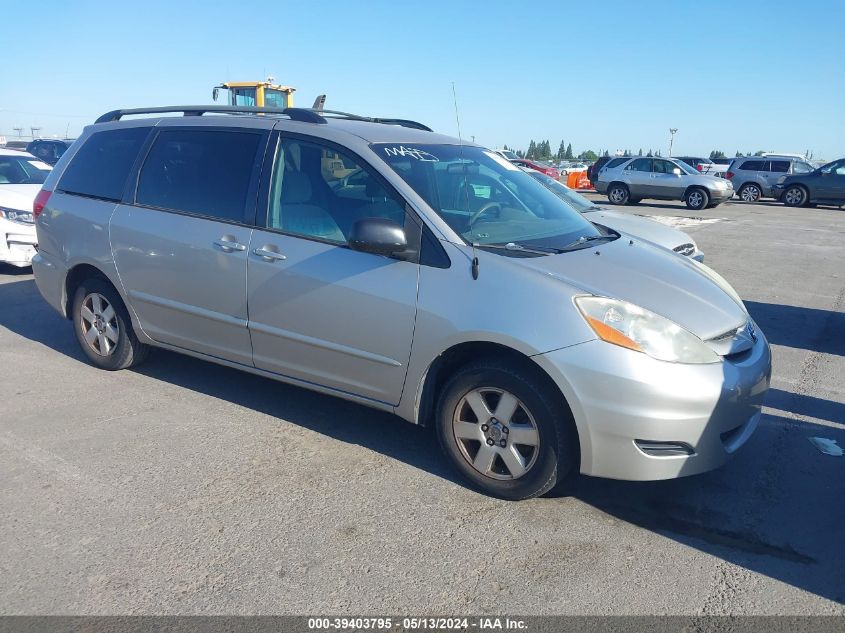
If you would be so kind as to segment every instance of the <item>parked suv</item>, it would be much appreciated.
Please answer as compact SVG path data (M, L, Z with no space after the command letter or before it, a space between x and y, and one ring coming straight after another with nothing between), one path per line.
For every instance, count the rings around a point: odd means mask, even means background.
M514 500L542 494L573 472L622 479L665 479L701 472L718 466L745 443L757 425L771 373L770 348L729 284L708 267L653 245L594 225L536 180L490 150L433 133L410 121L382 122L312 110L197 106L111 112L89 126L48 178L34 205L40 249L32 262L39 291L52 306L70 320L81 349L93 365L112 371L139 363L153 345L361 403L420 424L433 424L449 461L470 483L490 494ZM184 112L193 116L160 116L165 112ZM156 116L123 120L126 114Z
M624 160L611 167L612 161L600 172L596 187L598 193L606 193L611 204L630 204L639 202L644 198L651 198L669 200L683 200L691 210L701 210L708 207L714 207L731 198L734 192L729 180L701 174L690 166L678 160L655 157L639 157Z
M787 206L800 207L818 203L826 203L841 206L845 205L845 158L832 162L810 172L781 176L773 187L773 195Z
M755 202L764 197L777 197L773 187L782 176L789 174L807 174L814 171L814 167L805 161L794 157L761 156L763 157L754 157L736 158L730 166L726 176L733 184L739 198L746 202Z

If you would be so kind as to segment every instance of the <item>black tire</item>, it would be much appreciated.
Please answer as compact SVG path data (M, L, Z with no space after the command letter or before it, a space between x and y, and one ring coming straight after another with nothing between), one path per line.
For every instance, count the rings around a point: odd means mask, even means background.
M705 188L695 187L688 190L684 197L684 200L687 207L692 210L701 210L706 208L710 202L710 197Z
M626 185L622 183L612 183L609 187L607 191L608 200L610 204L619 205L627 205L630 200L630 193Z
M84 281L75 292L72 307L73 328L78 342L83 352L92 364L99 368L112 371L128 368L142 362L149 353L149 347L139 341L135 333L127 310L119 294L107 280L97 277L92 277ZM108 304L112 308L113 314L104 309L97 324L83 316L87 314L90 319L95 300L102 306ZM93 333L98 339L89 344L86 339L86 332ZM107 339L109 331L115 340Z
M566 407L561 407L549 384L528 367L491 358L475 361L459 369L446 383L439 396L436 417L436 428L441 447L455 468L473 487L486 494L508 500L519 500L535 497L546 493L577 470L579 448L574 423ZM509 435L507 426L498 426L503 431L494 436L507 443L519 427L526 428L525 420L532 425L538 444L533 447L522 446L520 442L499 446L495 442L489 449L483 443L492 439L491 434L498 431L493 425L498 424L495 417L482 421L475 415L466 398L479 393L483 394L485 390L502 392L513 395L519 403L516 411L503 423L512 429ZM454 419L463 420L465 415L470 415L478 426L478 438L458 439ZM503 458L507 451L517 451L524 460L524 474L514 477ZM470 462L478 458L482 448L489 453L497 451L490 462L490 475L484 474ZM496 394L486 397L487 408L496 414Z
M762 190L760 186L755 183L744 183L737 192L738 197L745 202L756 203L762 198Z
M793 207L802 207L807 206L809 199L809 194L806 188L801 185L791 185L784 190L781 200L786 206Z
M634 205L639 204L642 200L642 198L629 198L628 203L630 205Z

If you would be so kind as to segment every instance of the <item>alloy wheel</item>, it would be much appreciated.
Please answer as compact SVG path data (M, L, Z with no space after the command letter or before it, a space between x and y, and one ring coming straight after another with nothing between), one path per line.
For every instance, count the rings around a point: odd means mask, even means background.
M803 189L799 187L791 187L784 193L784 201L791 206L801 206L805 200L805 194Z
M488 477L499 480L517 479L529 472L537 460L539 453L540 438L537 424L525 404L508 391L490 387L481 387L472 390L460 400L453 415L452 426L455 439L463 457L476 471Z
M704 201L703 194L699 191L695 190L689 194L688 199L689 205L693 208L699 208L703 205Z
M740 197L743 201L748 202L754 202L758 201L761 196L761 192L758 186L752 185L746 185L740 193Z
M620 204L624 202L625 198L625 191L620 187L615 187L610 191L608 196L610 201L615 204Z
M113 307L103 295L95 292L86 295L81 305L80 312L81 327L84 340L91 350L101 356L109 356L114 352L120 335L117 315Z

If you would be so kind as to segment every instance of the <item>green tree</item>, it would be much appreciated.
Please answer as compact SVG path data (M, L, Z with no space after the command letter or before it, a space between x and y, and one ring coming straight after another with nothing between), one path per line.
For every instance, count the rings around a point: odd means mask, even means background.
M569 160L574 158L573 152L571 144L568 144L566 148L565 155L565 159Z
M711 151L710 156L709 156L711 160L719 158L726 158L725 153L720 150L715 150Z
M582 160L587 160L594 161L598 159L598 155L593 151L591 150L587 150L579 154L578 158Z
M763 150L759 150L754 153L754 156L761 156L765 153L764 152Z
M648 157L653 157L653 152L651 148L650 147L646 155Z
M522 150L516 150L516 155L520 158L526 158L526 153Z
M605 150L603 154L604 157L609 157L610 155L608 150Z
M642 157L643 155L643 151L641 147L638 152L638 156Z
M563 140L561 140L556 156L557 160L563 160L565 157L565 145Z
M537 147L535 141L532 139L529 144L528 149L526 153L526 157L530 159L536 158Z
M744 157L744 154L738 150L737 150L735 154L735 157Z

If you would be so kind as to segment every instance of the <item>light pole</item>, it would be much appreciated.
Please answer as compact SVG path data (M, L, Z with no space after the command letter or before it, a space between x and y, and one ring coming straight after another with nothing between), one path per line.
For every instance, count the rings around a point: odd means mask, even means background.
M41 131L42 128L40 127L30 127L32 138L35 139L36 137L36 133Z
M674 136L677 132L679 128L671 128L669 129L670 133L670 140L669 153L669 157L673 156L672 155L672 152Z
M20 127L16 127L12 128L17 132L18 139L22 137L22 133L24 128Z

